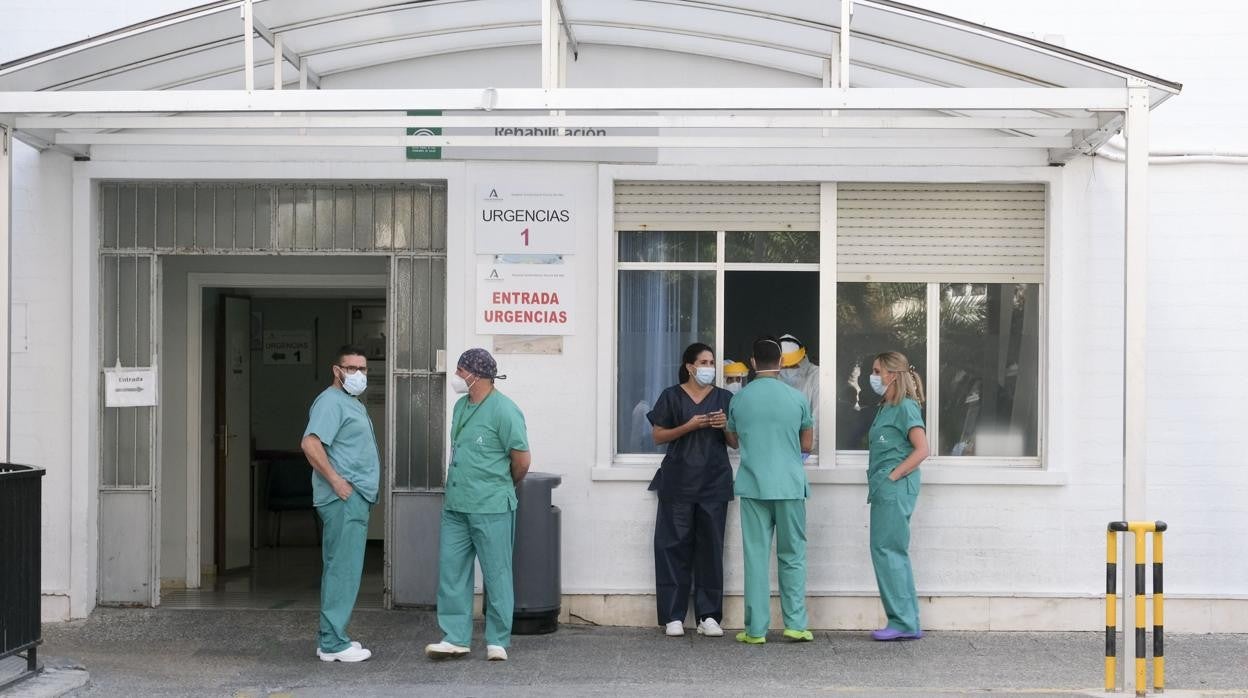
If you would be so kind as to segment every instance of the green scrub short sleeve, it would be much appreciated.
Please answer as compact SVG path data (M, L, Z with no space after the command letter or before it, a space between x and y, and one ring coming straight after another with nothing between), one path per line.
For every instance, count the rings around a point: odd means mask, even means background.
M902 402L902 408L899 412L899 422L898 426L901 430L903 434L908 435L912 428L917 427L926 429L921 409L918 403L910 398Z
M523 415L519 409L513 408L500 422L498 433L500 441L507 451L528 451L527 429Z
M328 446L333 443L344 421L340 401L329 399L327 395L321 395L313 404L309 413L309 421L303 436L316 435L323 445Z

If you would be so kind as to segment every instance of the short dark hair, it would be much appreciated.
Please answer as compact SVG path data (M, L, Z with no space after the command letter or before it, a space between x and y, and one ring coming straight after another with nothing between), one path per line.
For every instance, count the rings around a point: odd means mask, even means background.
M349 345L344 345L336 352L334 360L334 365L341 365L342 360L348 356L356 356L367 357L367 355L363 349L357 346L347 344Z
M686 365L695 363L699 355L704 352L710 352L714 358L714 349L707 344L699 342L695 342L687 347L684 352L682 358L682 362L679 368L678 373L679 383L684 383L688 381L690 377Z
M768 335L756 338L752 347L752 354L757 370L765 370L778 368L781 360L781 347L775 337Z

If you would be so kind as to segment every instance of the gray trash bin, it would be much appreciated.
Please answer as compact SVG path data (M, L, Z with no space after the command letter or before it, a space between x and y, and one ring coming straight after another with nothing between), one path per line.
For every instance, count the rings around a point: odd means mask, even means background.
M560 509L551 504L551 491L561 483L561 475L530 471L517 487L518 501L513 558L514 595L515 599L513 633L522 635L550 633L556 631L561 604L561 547Z

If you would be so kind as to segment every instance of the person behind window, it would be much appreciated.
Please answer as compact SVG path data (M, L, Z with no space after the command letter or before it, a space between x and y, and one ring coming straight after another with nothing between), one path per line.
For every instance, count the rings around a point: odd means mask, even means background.
M750 644L764 644L770 623L769 563L773 533L776 541L777 568L786 639L812 641L805 601L806 579L806 500L809 496L809 481L803 465L803 451L809 451L813 437L813 420L809 400L800 392L775 378L781 369L781 344L770 337L754 341L752 362L757 376L731 401L725 437L730 447L740 448L741 461L734 489L739 499L744 562L745 629L736 636L737 641Z
M779 377L782 381L800 391L809 401L815 426L811 447L807 451L812 453L816 451L818 445L819 373L818 366L810 361L804 344L792 334L784 334L779 339L782 353L781 358L781 370Z
M742 389L749 372L749 368L745 363L737 361L729 361L725 363L723 370L725 385L725 389L735 395Z
M655 445L666 444L666 454L648 489L658 493L658 508L654 536L657 617L667 636L682 636L690 593L692 588L698 634L714 637L722 636L723 576L723 547L728 503L732 500L732 474L723 430L732 393L715 385L715 357L710 346L695 342L685 350L678 373L679 384L664 389L648 416Z
M869 432L868 501L870 505L870 551L880 595L888 620L887 627L872 632L873 639L880 641L918 639L922 637L917 598L909 553L910 519L916 505L920 484L919 464L930 454L920 405L924 400L922 381L905 356L896 351L878 354L873 363L870 379L873 390L883 398Z

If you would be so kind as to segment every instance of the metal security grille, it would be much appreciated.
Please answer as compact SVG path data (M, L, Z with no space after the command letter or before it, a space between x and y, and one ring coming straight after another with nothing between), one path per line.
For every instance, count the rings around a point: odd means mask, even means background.
M153 368L156 364L154 293L157 282L154 255L103 255L100 261L101 302L100 333L101 370L117 367L134 368ZM156 446L156 423L154 407L104 407L101 422L101 488L151 488Z
M442 192L442 207L445 211L445 189L434 185L355 183L351 184L245 183L124 183L101 184L100 196L101 246L103 251L151 251L182 254L199 252L236 253L355 253L432 250L434 235L430 213L435 189Z
M414 229L418 247L408 253L395 255L392 260L390 309L394 340L393 354L395 435L394 486L396 491L419 491L440 490L443 486L443 466L445 397L444 362L438 360L445 346L446 242L446 189L430 191L429 205L417 208L421 224Z
M902 278L906 280L963 282L984 281L1043 282L1046 251L1046 194L1044 184L1026 183L931 184L915 183L839 183L837 206L837 253L838 279L845 281Z

